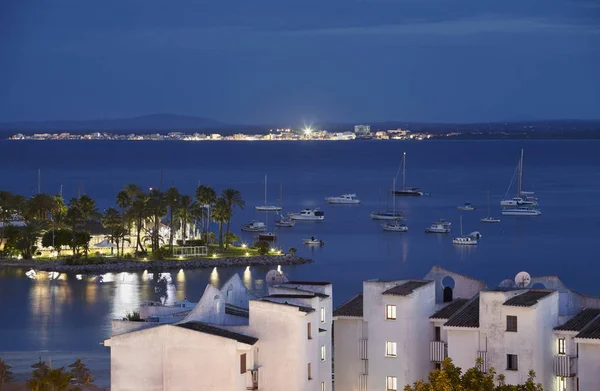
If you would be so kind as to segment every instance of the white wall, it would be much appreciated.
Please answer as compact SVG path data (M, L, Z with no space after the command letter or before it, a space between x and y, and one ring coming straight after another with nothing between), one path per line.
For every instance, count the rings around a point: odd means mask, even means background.
M334 322L335 332L335 338L336 342L334 348L335 370L335 386L336 390L355 391L359 391L359 378L362 373L361 361L359 355L359 344L363 336L363 323L362 318L339 318Z
M471 329L467 328L463 328L459 329L447 329L448 355L456 366L462 368L463 372L476 365L477 352L479 350L479 330L475 328Z
M578 339L579 343L578 373L579 381L579 388L581 391L592 390L598 390L600 387L600 340L584 340ZM580 342L585 341L585 344Z

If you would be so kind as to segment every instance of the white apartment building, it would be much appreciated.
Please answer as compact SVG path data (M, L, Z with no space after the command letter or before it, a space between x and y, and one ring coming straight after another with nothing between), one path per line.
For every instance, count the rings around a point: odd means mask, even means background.
M477 358L482 358L484 372L493 367L510 384L524 383L530 370L536 371L536 379L547 391L600 390L600 299L570 291L555 277L534 278L526 288L510 287L507 281L503 281L504 288L486 289L485 283L435 267L421 280L380 281L372 280L363 282L363 293L354 297L334 311L335 337L334 341L335 387L339 390L399 390L421 378L425 379L430 371L439 367L443 358L450 357L457 366L465 370L474 366ZM539 286L546 289L533 289L528 286Z
M332 287L330 283L296 281L269 287L269 295L255 300L236 274L219 289L208 285L200 301L181 321L169 324L142 322L126 331L123 326L118 327L119 333L104 342L111 349L111 390L206 390L225 391L250 390L273 391L285 389L294 391L332 391L331 335L332 327Z

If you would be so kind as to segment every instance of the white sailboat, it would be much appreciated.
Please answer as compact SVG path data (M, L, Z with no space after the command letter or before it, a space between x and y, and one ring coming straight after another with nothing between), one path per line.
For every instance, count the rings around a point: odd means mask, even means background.
M483 223L500 223L500 219L496 218L491 216L491 211L490 196L490 192L488 189L488 217L481 218L481 220L479 220Z
M384 223L381 225L384 231L393 232L406 232L408 231L408 227L404 224L400 224L397 220L395 220L391 222ZM395 207L395 197L393 197L393 214L394 216L396 212ZM396 179L394 177L393 182L393 190L395 193L395 183Z
M405 186L406 180L406 152L403 153L402 170L402 189L397 191L395 189L393 194L397 196L422 196L425 194L419 188L407 187Z
M255 206L256 211L264 211L268 212L275 211L280 211L282 208L280 206L274 205L269 205L267 202L267 175L265 175L265 188L264 205L259 206Z
M376 212L371 212L370 214L370 218L374 220L401 220L403 219L403 215L401 211L389 211L388 207L389 203L386 203L386 210L385 212L381 212L380 207L380 202L381 194L379 194L378 201L378 211ZM389 201L389 197L388 195L388 199Z
M504 199L500 203L501 206L506 207L537 207L538 205L537 199L533 196L534 192L523 191L522 187L523 183L523 172L524 152L522 148L520 158L506 193ZM515 179L517 180L515 197L510 198L508 195Z
M469 235L465 236L463 235L462 224L462 214L460 217L460 227L461 235L458 237L454 237L452 240L454 245L477 245L478 241L477 238L482 236L477 232L475 232Z
M295 225L295 221L290 218L289 216L285 216L278 213L276 218L274 221L276 226L279 227L287 227L289 228L294 226ZM280 199L279 197L280 206L282 206L282 185L280 185Z

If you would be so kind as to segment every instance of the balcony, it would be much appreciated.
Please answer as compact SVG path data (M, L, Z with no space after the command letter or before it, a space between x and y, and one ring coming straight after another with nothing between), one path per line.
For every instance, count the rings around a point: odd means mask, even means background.
M246 390L258 390L259 388L259 375L258 368L252 370L248 370L247 374L248 373Z
M554 365L555 375L561 377L574 377L577 373L577 357L565 355L556 355L555 358Z
M443 361L448 355L447 350L447 344L443 341L430 341L430 361L438 363Z
M487 361L487 351L478 351L477 354L477 362L478 366L480 363L480 368L481 372L486 373L488 372Z

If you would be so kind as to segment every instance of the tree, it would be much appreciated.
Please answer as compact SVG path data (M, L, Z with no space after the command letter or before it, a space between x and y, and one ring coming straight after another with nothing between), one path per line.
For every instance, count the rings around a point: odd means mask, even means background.
M130 198L128 193L124 190L122 190L117 194L116 198L116 202L117 206L122 209L121 210L122 226L125 227L126 215L126 209L131 206L132 198Z
M117 258L119 255L120 243L123 238L124 240L124 230L122 224L122 219L118 211L114 208L107 208L101 219L101 223L103 227L109 230L108 240L115 243L117 248ZM111 251L112 254L112 248Z
M12 367L4 362L4 360L0 359L0 391L2 391L4 387L4 383L12 382L13 378L13 372L10 370Z
M64 370L64 368L54 369L49 368L44 362L40 360L40 363L31 366L37 369L32 374L32 378L27 383L28 389L32 391L65 391L72 390L70 391L80 390L80 388L72 386L70 382L74 379L74 375Z
M208 216L206 219L206 227L205 224L205 219L202 215L202 231L206 237L206 233L209 231L210 219L210 211L211 207L215 204L217 199L217 195L215 191L212 187L205 185L199 185L196 191L196 199L201 209L209 211Z
M214 222L218 223L219 229L219 245L222 249L223 245L223 234L222 229L223 223L229 221L230 217L230 210L227 205L227 201L223 197L219 197L216 201L214 207L212 211L212 218Z
M265 255L269 252L270 248L270 244L268 242L264 241L258 241L254 243L252 247L258 250L259 254L261 255Z
M233 244L239 241L239 237L232 232L228 232L225 236L225 241L227 245L232 244Z
M146 252L143 246L141 238L141 234L143 223L148 216L149 218L149 212L146 206L149 201L149 196L141 192L139 192L136 197L132 202L131 206L128 211L129 219L133 221L135 225L136 229L136 250L139 254L143 254Z
M181 196L179 205L177 211L177 216L180 220L182 225L182 242L185 246L185 241L189 232L188 227L188 223L193 220L197 219L197 217L201 215L200 209L198 208L198 204L194 202L193 198L187 195Z
M169 237L169 251L172 256L173 253L173 245L174 235L173 224L174 212L179 208L182 197L177 188L172 187L167 190L165 194L165 200L169 210L169 226L170 230Z
M75 378L75 382L80 385L88 385L93 383L93 378L91 374L86 366L81 359L77 359L77 360L68 366L72 368L71 371Z
M55 203L53 197L49 195L44 193L40 193L35 195L31 198L26 201L25 205L24 216L26 220L49 220L51 212L55 207Z
M80 206L77 198L72 198L69 202L68 208L65 220L69 226L71 230L72 237L71 238L71 248L73 252L73 256L77 255L76 237L78 230L83 224L85 221L83 212Z
M239 191L234 189L224 189L221 197L225 199L227 208L229 211L227 220L227 224L226 235L228 235L230 227L230 221L233 214L233 209L237 207L241 209L246 205ZM225 247L227 248L227 242Z
M42 246L47 248L51 248L56 252L59 257L62 247L63 246L67 246L71 243L72 234L70 229L53 229L46 231L42 237Z
M13 214L15 213L14 206L15 195L10 192L6 191L0 191L0 222L2 226L0 229L0 244L4 238L4 229L7 224L12 218Z
M50 212L50 220L52 221L53 227L57 228L58 227L63 227L65 224L65 220L67 211L67 207L62 196L58 194L53 197L53 201L54 205Z
M38 240L42 234L44 227L42 222L37 221L33 220L28 222L23 228L20 232L19 238L16 246L18 250L20 250L22 255L24 259L31 259L35 253L37 247L36 245Z
M22 228L16 227L9 224L4 231L4 236L6 240L4 244L3 253L7 255L15 255L19 253L19 251L17 248L17 244L19 240L21 233Z
M146 205L149 216L151 216L153 221L153 228L149 232L151 240L151 247L153 252L158 250L160 247L160 225L162 218L167 214L167 204L163 193L157 189L153 189L150 193L148 201Z

